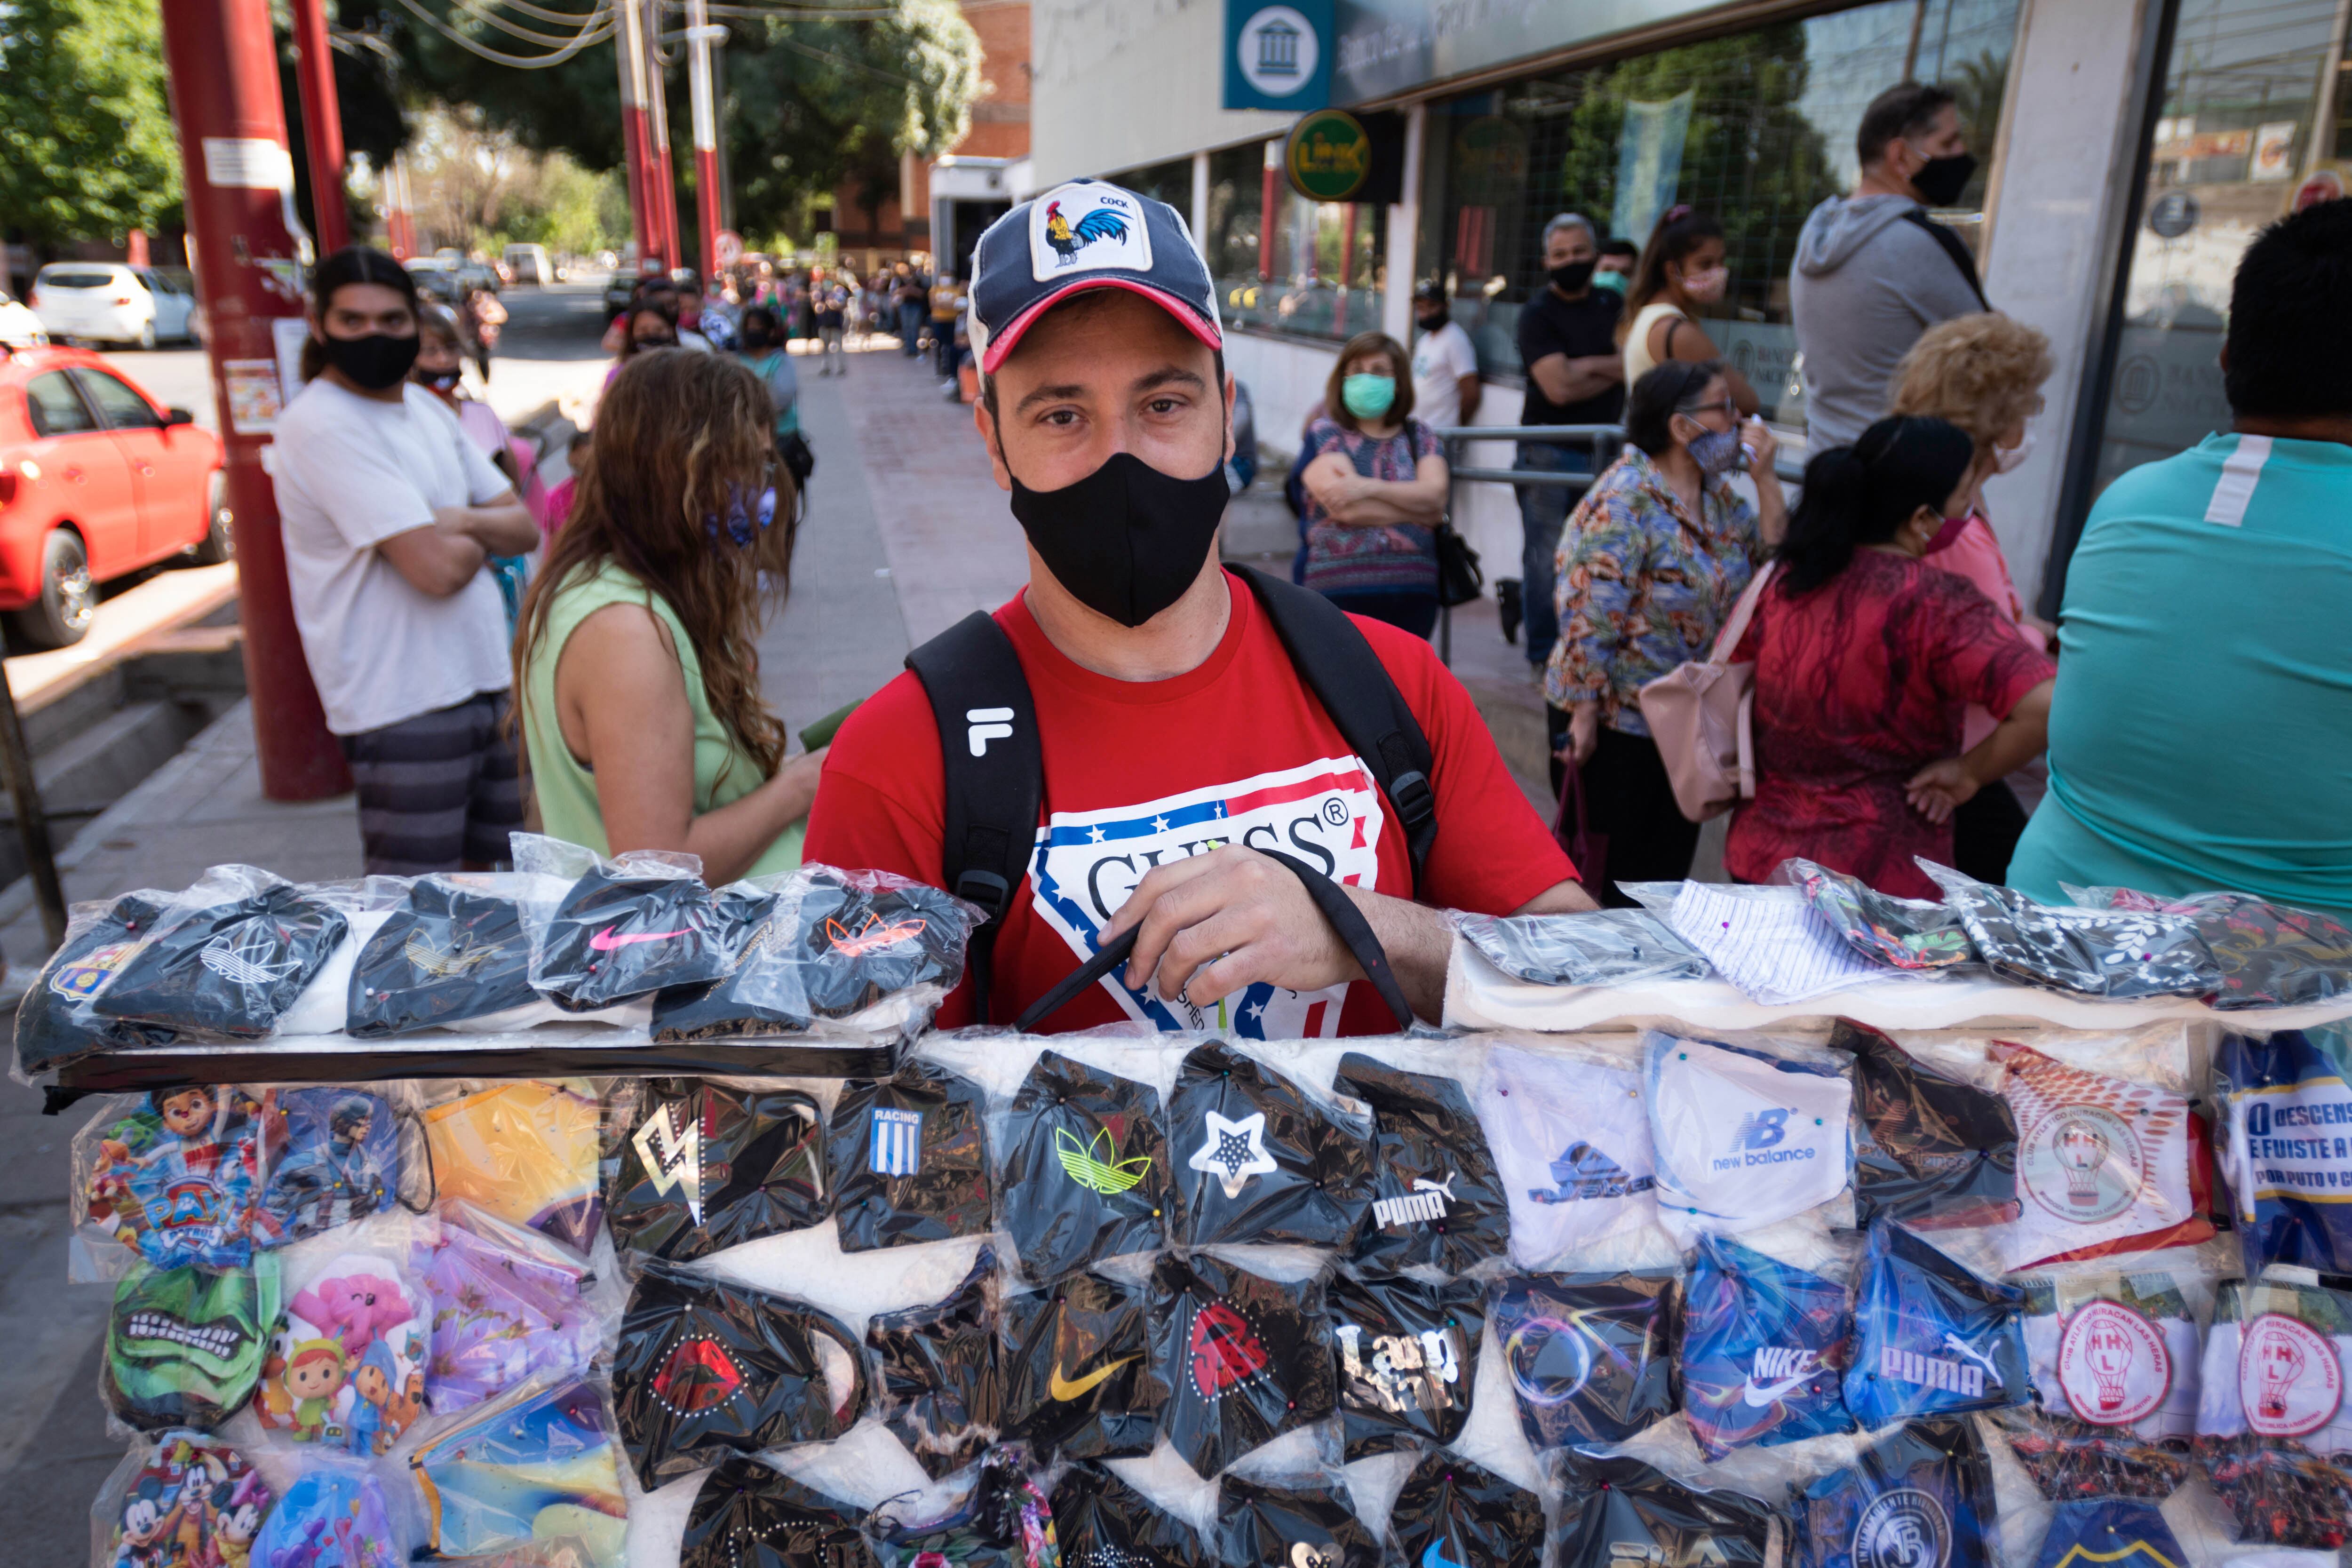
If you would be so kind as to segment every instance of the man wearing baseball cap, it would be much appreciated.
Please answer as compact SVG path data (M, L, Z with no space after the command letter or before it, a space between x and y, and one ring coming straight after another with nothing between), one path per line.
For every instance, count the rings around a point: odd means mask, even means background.
M971 973L938 1023L1008 1022L1051 1005L1055 1029L1131 1020L1274 1039L1388 1032L1401 1011L1439 1017L1450 939L1440 908L1502 914L1591 909L1570 865L1508 773L1471 700L1421 638L1339 612L1303 589L1223 568L1215 546L1226 501L1233 399L1213 280L1181 218L1169 205L1100 182L1074 181L1015 208L983 235L972 261L969 334L984 387L974 422L1030 545L1030 585L991 616L976 615L909 657L910 668L851 716L835 740L807 830L809 860L898 873L960 892L995 917L974 941Z

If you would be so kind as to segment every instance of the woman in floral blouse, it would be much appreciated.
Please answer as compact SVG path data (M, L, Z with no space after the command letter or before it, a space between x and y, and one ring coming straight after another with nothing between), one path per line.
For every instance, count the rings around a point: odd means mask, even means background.
M1685 878L1696 845L1699 827L1681 816L1664 764L1637 705L1640 687L1687 660L1705 658L1759 562L1778 543L1786 521L1785 501L1771 466L1775 441L1760 421L1742 426L1719 362L1669 362L1640 377L1627 399L1625 452L1594 484L1569 521L1559 547L1555 594L1562 634L1545 674L1547 697L1567 735L1557 760L1581 769L1591 830L1609 836L1609 904L1631 904L1614 883ZM1753 508L1734 491L1727 476L1741 463L1745 444L1759 505Z
M1302 581L1348 612L1379 619L1426 638L1434 626L1439 607L1434 526L1444 516L1449 481L1448 465L1430 427L1412 416L1413 392L1409 359L1402 346L1382 332L1366 332L1348 342L1338 358L1326 391L1325 413L1310 424L1304 437L1300 479L1306 496L1307 552Z

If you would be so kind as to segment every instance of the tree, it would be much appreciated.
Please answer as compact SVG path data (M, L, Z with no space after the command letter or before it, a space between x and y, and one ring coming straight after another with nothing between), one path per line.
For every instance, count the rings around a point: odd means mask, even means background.
M0 9L0 226L39 247L86 238L117 241L133 228L155 231L179 224L182 188L178 142L167 107L160 20L153 0L11 0Z
M437 106L418 117L416 136L409 150L409 171L421 220L432 242L467 249L496 249L509 242L537 242L572 251L590 251L615 243L621 226L606 224L604 196L617 177L587 174L562 153L541 153L524 146L511 132L491 124L483 110L475 106ZM622 226L626 220L625 195L620 210Z

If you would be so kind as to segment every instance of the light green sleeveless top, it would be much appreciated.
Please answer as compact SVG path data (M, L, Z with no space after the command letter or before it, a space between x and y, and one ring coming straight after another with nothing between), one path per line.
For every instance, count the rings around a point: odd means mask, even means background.
M688 705L694 717L694 809L698 816L732 803L766 781L764 774L709 709L698 658L686 629L672 606L625 569L608 561L589 576L574 571L554 593L544 632L525 667L525 735L530 773L544 833L607 855L609 847L592 773L570 752L555 717L554 679L562 650L583 619L605 606L622 603L644 605L661 619L679 654ZM801 865L804 823L794 823L757 859L748 874L757 876L792 870Z

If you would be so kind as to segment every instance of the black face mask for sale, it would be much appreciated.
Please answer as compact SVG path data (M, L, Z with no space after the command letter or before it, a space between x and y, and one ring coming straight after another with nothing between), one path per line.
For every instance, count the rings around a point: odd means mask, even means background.
M1675 1317L1676 1276L1669 1274L1507 1275L1490 1288L1489 1309L1528 1442L1539 1453L1566 1447L1598 1447L1622 1442L1675 1409L1670 1331Z
M1389 1530L1411 1568L1479 1564L1486 1568L1538 1568L1545 1548L1544 1507L1538 1496L1450 1453L1430 1452L1411 1473L1396 1497Z
M1190 1526L1152 1504L1139 1492L1099 1464L1083 1462L1070 1466L1055 1487L1052 1500L1053 1521L1064 1568L1208 1568L1209 1561L1199 1538Z
M1186 1053L1169 1106L1170 1158L1175 1168L1174 1236L1181 1245L1282 1244L1343 1249L1351 1247L1370 1209L1374 1185L1370 1120L1349 1126L1327 1115L1297 1083L1213 1041Z
M694 1500L680 1550L680 1568L874 1568L875 1557L858 1525L861 1510L796 1482L752 1457L729 1458L706 1479Z
M1265 1279L1206 1254L1161 1256L1151 1279L1150 1330L1154 1376L1167 1391L1160 1425L1177 1452L1202 1476L1213 1476L1243 1455L1282 1434L1329 1415L1337 1403L1333 1347L1322 1287L1311 1280L1290 1286Z
M1221 463L1198 479L1181 479L1160 471L1130 453L1118 451L1090 475L1058 489L1037 492L1013 476L1011 510L1055 580L1090 609L1129 627L1139 626L1176 602L1199 577L1231 495Z
M1157 1089L1048 1050L1042 1053L1013 1100L1003 1176L1000 1227L1010 1233L1028 1278L1047 1281L1106 1258L1159 1249L1164 1243L1171 1174Z
M1084 1271L1065 1276L1047 1289L1012 1296L1004 1300L997 1358L1003 1386L1004 1439L1024 1444L1042 1458L1058 1452L1071 1459L1139 1457L1151 1451L1168 1388L1152 1377L1146 1331L1146 1304L1140 1294L1105 1276Z
M1374 1195L1371 1216L1354 1251L1357 1263L1391 1270L1421 1263L1457 1273L1507 1250L1510 1239L1509 1212L1489 1147L1465 1091L1456 1079L1405 1071L1360 1053L1349 1053L1339 1063L1335 1091L1370 1105L1374 1120Z
M519 906L510 900L470 892L429 876L412 885L407 901L377 930L357 956L350 984L346 1030L355 1037L382 1037L487 1016L531 1004L537 999L528 979L530 952Z
M1930 1228L2000 1224L2017 1215L2016 1180L2017 1134L2014 1114L2004 1098L1957 1079L1909 1055L1888 1036L1841 1019L1829 1037L1832 1047L1854 1053L1855 1197L1861 1224L1881 1215Z
M1229 1478L1223 1482L1219 1500L1218 1553L1228 1568L1376 1568L1384 1559L1378 1542L1354 1514L1346 1489L1310 1482L1293 1488L1265 1486Z
M1685 1486L1633 1458L1589 1458L1576 1455L1564 1465L1559 1568L1603 1568L1631 1559L1663 1568L1763 1568L1769 1546L1774 1513L1768 1504L1740 1491ZM1901 1558L1882 1557L1849 1568L1888 1568Z
M393 386L407 376L420 351L420 337L413 331L404 337L375 332L351 339L322 334L318 338L325 362L362 388L378 392Z
M696 1079L650 1079L608 1185L606 1210L618 1247L684 1263L769 1235L797 1230L819 1223L831 1212L824 1119L814 1100L796 1090L736 1087Z
M884 1421L933 1480L944 1479L977 1458L998 1440L1002 1424L1002 1387L995 1366L997 1258L992 1249L983 1247L965 1280L942 1301L873 1317L866 1341L878 1371Z
M992 1193L982 1092L971 1080L919 1060L909 1060L888 1080L847 1079L829 1125L828 1159L842 1249L849 1253L983 1234L990 1226Z
M1454 1279L1433 1285L1410 1277L1381 1275L1363 1278L1336 1277L1326 1294L1339 1359L1339 1394L1347 1460L1412 1448L1420 1443L1444 1447L1459 1437L1468 1419L1485 1313L1484 1292L1476 1281Z

